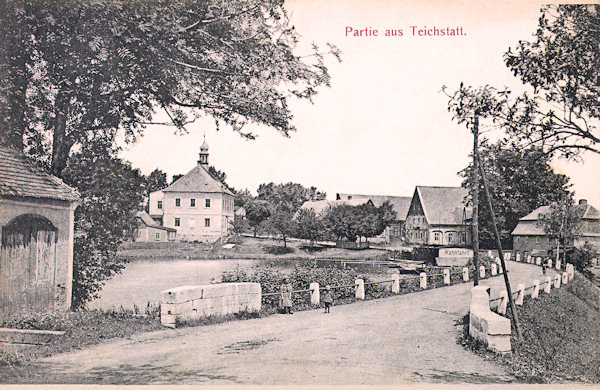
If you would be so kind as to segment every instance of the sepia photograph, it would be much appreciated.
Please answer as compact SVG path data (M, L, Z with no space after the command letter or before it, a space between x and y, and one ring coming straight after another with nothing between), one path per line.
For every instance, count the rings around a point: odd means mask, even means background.
M596 2L439 0L0 0L0 389L93 386L285 387L510 388L534 385L571 388L600 386L600 5Z

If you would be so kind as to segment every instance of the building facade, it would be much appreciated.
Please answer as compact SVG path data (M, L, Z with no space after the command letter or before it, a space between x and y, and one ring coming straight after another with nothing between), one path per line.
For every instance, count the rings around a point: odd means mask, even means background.
M135 242L159 242L176 241L176 229L163 226L160 225L154 220L144 211L137 212L137 231L135 237Z
M164 189L150 194L149 215L162 226L175 229L177 233L177 240L186 241L213 242L221 238L226 237L231 228L230 224L234 219L234 194L223 184L208 172L208 146L205 140L202 145L197 165L185 175Z
M77 192L57 178L46 173L25 157L22 152L11 148L0 146L0 239L1 243L0 264L0 317L8 318L10 316L23 317L36 313L55 310L66 310L70 308L72 295L74 223L74 212L78 204L79 196Z
M550 210L550 205L545 205L537 208L529 214L520 219L519 222L511 234L513 238L513 253L522 256L530 255L539 256L545 256L557 248L557 242L546 234L539 222L541 215L547 214ZM580 247L587 243L591 244L596 250L600 252L600 212L594 207L588 204L586 200L582 199L575 207L581 218L580 237L571 246Z
M466 206L465 200L468 193L466 189L459 187L442 187L416 186L406 218L405 226L407 243L415 245L436 246L466 246L471 244L471 216L472 210Z
M411 203L411 197L376 195L354 194L350 194L336 193L336 200L347 200L370 199L377 208L387 201L391 204L392 208L396 213L396 220L389 226L385 230L378 238L387 243L400 241L404 239L405 235L405 231L404 226L409 208Z

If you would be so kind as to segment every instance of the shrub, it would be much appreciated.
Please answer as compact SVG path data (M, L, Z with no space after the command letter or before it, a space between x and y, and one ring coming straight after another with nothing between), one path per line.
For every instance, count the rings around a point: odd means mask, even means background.
M296 250L295 249L291 247L283 246L263 246L262 249L264 252L275 255L280 255L292 253Z

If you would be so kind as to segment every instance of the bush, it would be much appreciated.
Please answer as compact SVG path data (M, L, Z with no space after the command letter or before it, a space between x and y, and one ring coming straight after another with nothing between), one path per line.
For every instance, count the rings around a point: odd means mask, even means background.
M275 255L280 255L293 253L295 250L294 248L285 246L284 247L280 246L263 246L262 249L264 252Z

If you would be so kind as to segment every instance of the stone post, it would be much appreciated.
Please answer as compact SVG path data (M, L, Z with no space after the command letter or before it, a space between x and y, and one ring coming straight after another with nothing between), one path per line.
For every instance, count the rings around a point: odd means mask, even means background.
M311 305L316 305L316 306L320 305L320 294L319 283L315 282L311 283L309 287L311 291L311 296L310 294L311 300Z
M573 280L574 278L574 268L573 264L569 263L567 263L566 266L566 270L568 274L569 281Z
M532 256L529 254L528 254L526 259L526 263L531 263L532 261L531 262Z
M515 301L515 305L519 305L522 306L523 304L525 292L525 288L524 284L521 283L517 285L517 291L518 295L516 300Z
M561 284L561 276L558 274L556 274L554 280L554 288L560 288Z
M558 270L562 269L561 268L561 260L557 260L556 263L556 267L554 267Z
M444 269L443 270L443 281L445 285L450 285L450 270L446 268Z
M547 261L547 268L552 268L552 260L549 258Z
M482 264L479 268L479 277L482 279L486 277L486 271L484 266Z
M536 279L533 280L534 287L531 295L532 299L537 299L539 295L539 293L540 281Z
M496 263L492 263L491 266L491 276L496 276L497 274L497 265Z
M364 300L365 298L364 280L362 279L356 279L355 282L355 296L357 300Z
M562 285L567 284L568 280L569 279L568 274L567 272L563 272L562 275Z
M427 277L426 273L422 272L420 274L420 288L425 289L427 288Z
M508 301L508 295L506 290L502 290L499 295L499 297L503 298L500 301L498 307L498 313L501 314L506 314L506 312Z
M465 282L469 281L469 271L467 267L464 267L463 270L463 281Z
M520 258L521 254L520 256L520 253L517 253L516 256L515 260L517 261L515 262L520 262L521 259Z
M544 291L547 295L548 294L551 292L552 284L550 275L545 278L545 282Z
M397 294L398 294L400 290L399 285L399 274L398 272L394 272L392 275L392 281L393 279L392 286L392 293Z

